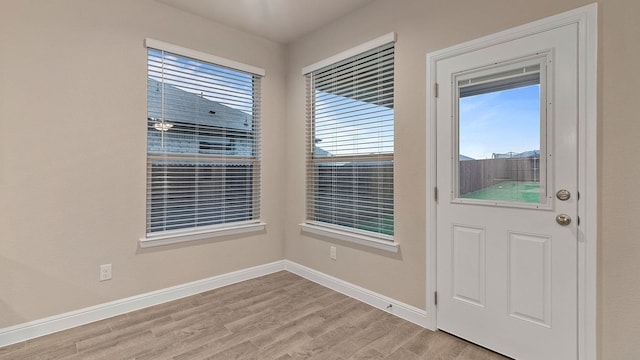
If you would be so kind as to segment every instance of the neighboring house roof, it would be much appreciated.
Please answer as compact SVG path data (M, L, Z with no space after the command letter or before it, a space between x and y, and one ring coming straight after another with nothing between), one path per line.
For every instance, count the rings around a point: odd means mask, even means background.
M327 151L316 145L315 147L314 145L314 155L317 157L327 157L334 156L329 152Z
M476 160L472 158L461 154L459 154L459 161L463 161L474 160Z
M540 156L540 150L530 150L532 151L527 151L519 153L511 152L501 154L497 153L493 153L493 158L539 158Z
M185 91L175 86L165 83L164 88L165 103L164 104L164 120L170 122L174 122L203 125L214 127L246 131L251 131L253 119L251 115L239 110L208 99L200 95ZM148 117L161 120L163 116L160 105L162 83L148 77L148 94L149 98ZM152 94L157 93L157 98Z

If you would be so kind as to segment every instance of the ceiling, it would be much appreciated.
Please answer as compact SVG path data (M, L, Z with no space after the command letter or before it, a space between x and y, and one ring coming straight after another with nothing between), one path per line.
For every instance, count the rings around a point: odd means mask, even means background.
M288 43L314 30L324 26L354 10L375 0L156 0L169 6L201 16L236 29L251 33L281 43Z

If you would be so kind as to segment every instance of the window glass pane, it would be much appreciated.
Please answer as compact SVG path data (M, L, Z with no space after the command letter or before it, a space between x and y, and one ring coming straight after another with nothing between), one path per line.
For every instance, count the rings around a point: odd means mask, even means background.
M382 161L380 162L352 162L348 163L330 162L317 163L314 167L314 175L315 183L313 199L315 206L312 220L388 235L393 235L393 161Z
M393 109L391 108L318 91L315 92L315 101L316 105L314 135L316 146L316 156L336 156L393 153Z
M458 197L496 202L541 203L544 198L541 194L540 171L541 134L540 93L540 74L536 72L532 74L485 82L480 85L472 85L465 88L459 82L458 141L459 147L457 160L459 167Z
M253 215L252 200L253 196L252 165L248 163L242 164L218 163L187 161L155 160L150 163L149 174L150 189L148 203L150 222L150 232L180 229L190 227L222 224L231 222L251 220Z

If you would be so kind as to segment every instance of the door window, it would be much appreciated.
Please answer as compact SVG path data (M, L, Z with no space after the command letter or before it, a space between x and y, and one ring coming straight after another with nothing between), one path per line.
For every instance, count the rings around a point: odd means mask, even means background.
M546 102L544 57L501 66L476 70L455 76L457 104L456 115L457 147L454 170L458 174L452 178L457 179L455 201L469 203L515 206L538 207L546 203Z

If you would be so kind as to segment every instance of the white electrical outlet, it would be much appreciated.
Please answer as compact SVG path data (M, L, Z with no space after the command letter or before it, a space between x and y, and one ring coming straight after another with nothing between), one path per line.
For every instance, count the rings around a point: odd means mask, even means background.
M330 259L335 260L337 259L336 247L334 246L330 246Z
M104 265L100 265L100 281L110 280L112 277L112 264L102 264Z

